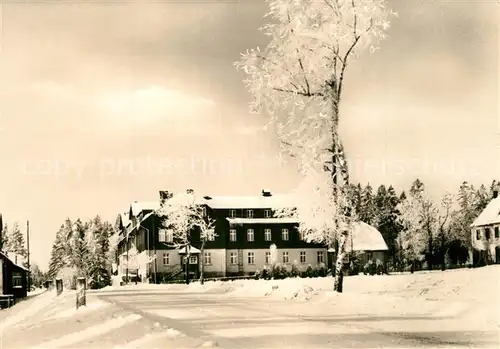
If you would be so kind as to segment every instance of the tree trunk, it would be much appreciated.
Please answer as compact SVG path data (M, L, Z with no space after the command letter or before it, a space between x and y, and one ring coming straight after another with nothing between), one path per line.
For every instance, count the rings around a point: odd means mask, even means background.
M446 268L446 264L445 262L446 256L445 258L446 253L445 248L445 241L444 234L445 233L441 232L440 240L441 244L440 248L441 250L441 269L443 272Z
M188 245L186 245L186 249L185 258L186 256L185 263L185 274L186 284L189 284L189 262L190 254L188 250Z
M204 249L205 241L203 238L200 250L200 282L202 286L204 283Z
M429 239L428 240L428 256L427 260L428 264L428 268L429 270L433 270L433 248L434 246L431 228L429 226L427 227Z
M342 293L343 289L343 275L344 261L346 253L346 245L347 241L348 231L342 231L340 238L340 241L336 260L335 269L334 287L334 291Z

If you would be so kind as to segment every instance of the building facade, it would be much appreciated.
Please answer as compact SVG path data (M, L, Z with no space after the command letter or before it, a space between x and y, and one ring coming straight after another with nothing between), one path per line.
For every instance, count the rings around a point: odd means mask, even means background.
M118 215L116 227L119 237L117 256L118 273L124 276L138 276L142 280L160 281L165 278L182 277L187 265L191 277L197 278L200 273L201 262L203 261L205 277L213 277L250 275L276 262L290 268L295 264L300 271L305 271L309 265L315 268L327 263L327 248L323 244L304 242L297 229L298 223L291 219L273 217L272 210L287 202L287 196L273 194L263 189L261 196L233 196L205 197L199 202L205 209L208 216L215 220L215 238L206 242L202 255L200 250L201 244L200 235L195 232L191 233L191 245L187 246L190 257L186 260L186 247L180 249L172 247L173 236L164 228L162 218L156 213L165 197L160 198L159 202L133 202L128 211ZM272 244L277 247L272 252Z
M10 295L17 299L26 298L28 291L28 283L29 269L17 264L4 252L0 251L0 295Z
M476 218L471 227L472 261L474 265L481 265L495 263L500 263L500 198L498 195L499 191L498 188L493 191L493 198L477 218Z

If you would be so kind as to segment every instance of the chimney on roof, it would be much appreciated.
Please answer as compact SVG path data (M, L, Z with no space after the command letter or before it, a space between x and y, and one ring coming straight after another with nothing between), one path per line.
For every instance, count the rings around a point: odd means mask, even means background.
M209 196L204 196L204 199L206 200L210 200L213 198Z
M173 194L170 191L166 190L160 190L159 193L161 202L169 199L172 198Z
M187 189L186 192L188 194L193 194L194 192L194 190L192 189Z
M498 192L499 188L497 186L493 191L493 199L496 199L498 196Z
M273 196L272 195L271 191L267 189L263 189L262 192L262 196L267 197Z

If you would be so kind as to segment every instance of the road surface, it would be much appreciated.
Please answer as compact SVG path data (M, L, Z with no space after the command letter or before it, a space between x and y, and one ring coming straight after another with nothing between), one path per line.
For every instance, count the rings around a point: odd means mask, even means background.
M167 327L176 329L192 338L196 338L208 343L216 343L218 347L229 348L372 348L380 347L387 348L489 347L497 348L499 343L498 338L498 331L464 331L463 319L418 317L363 316L345 313L341 314L322 314L319 309L307 308L307 304L297 305L295 301L282 301L251 298L235 298L217 294L161 292L155 291L142 292L130 290L126 291L98 293L98 297L124 310L139 314L150 321L159 323Z
M214 293L176 292L165 290L144 290L130 288L121 290L92 292L87 293L87 306L75 312L75 293L69 291L42 306L33 306L44 302L27 301L19 310L31 311L31 315L5 326L0 334L0 349L53 348L139 348L143 349L166 348L288 348L456 348L463 347L486 348L499 348L498 328L487 327L483 329L473 314L465 314L459 318L449 317L402 315L388 309L386 304L367 310L361 304L329 303L328 307L315 305L305 301L247 297L241 298ZM13 308L8 317L16 316Z

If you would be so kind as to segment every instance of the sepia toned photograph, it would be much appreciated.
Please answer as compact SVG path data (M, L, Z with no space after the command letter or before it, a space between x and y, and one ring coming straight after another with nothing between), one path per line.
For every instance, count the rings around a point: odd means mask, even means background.
M0 0L0 349L174 349L211 348L238 349L500 348L500 0Z

